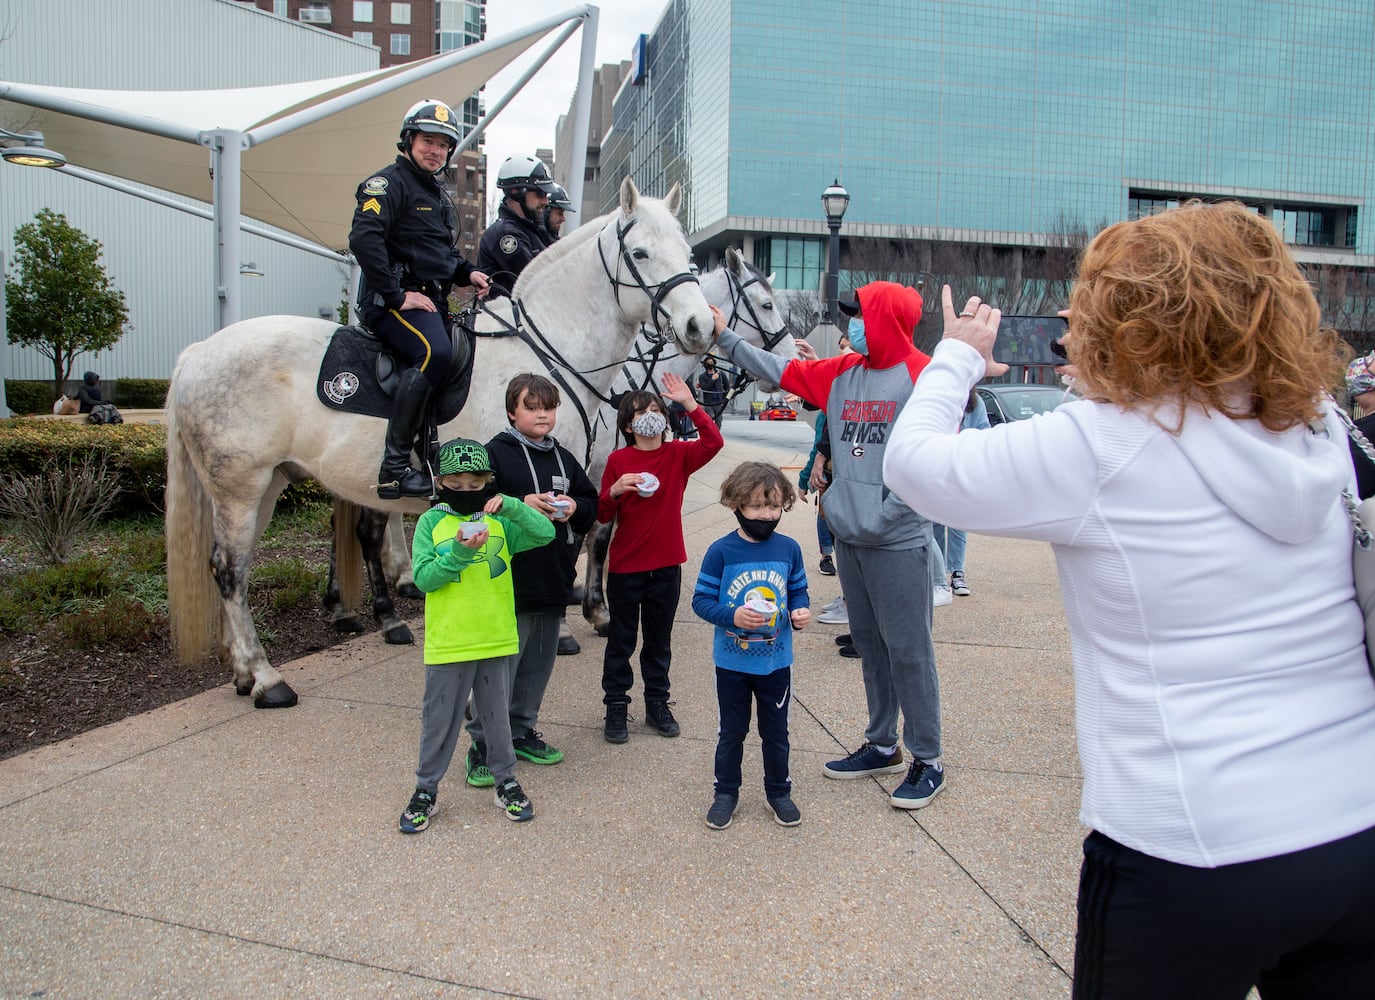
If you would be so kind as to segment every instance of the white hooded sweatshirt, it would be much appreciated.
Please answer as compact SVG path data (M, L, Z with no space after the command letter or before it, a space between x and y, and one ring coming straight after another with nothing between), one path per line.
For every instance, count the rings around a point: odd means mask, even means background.
M1375 687L1366 664L1363 622L1351 575L1352 529L1339 501L1342 485L1355 485L1344 430L1330 413L1324 435L1302 427L1274 435L1257 423L1189 409L1179 434L1169 433L1143 413L1085 400L984 432L955 434L969 389L985 372L979 353L960 341L942 341L895 426L885 459L884 480L911 507L935 521L972 531L1043 540L1053 545L1073 648L1078 741L1084 776L1081 817L1085 824L1134 849L1173 862L1206 868L1286 854L1375 827ZM1161 408L1161 422L1173 427L1178 410Z

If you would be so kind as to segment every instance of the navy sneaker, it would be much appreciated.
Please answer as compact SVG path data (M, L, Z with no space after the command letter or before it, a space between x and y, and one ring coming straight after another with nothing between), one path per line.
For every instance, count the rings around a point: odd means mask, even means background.
M836 572L832 557L829 554L822 557L819 564L819 569L822 575L835 576Z
M885 754L869 742L864 742L858 749L842 759L827 762L823 767L823 772L827 777L841 779L856 778L886 773L898 773L904 769L902 753L899 747L891 755Z
M496 805L501 808L508 819L517 822L532 820L534 816L533 806L517 781L513 778L508 778L496 786L494 798Z
M767 803L774 816L775 821L780 825L787 827L799 825L801 821L801 814L799 809L792 801L789 795L785 795L768 799Z
M896 808L913 810L925 807L946 785L942 764L929 765L919 760L913 760L906 778L890 796L890 802Z
M431 818L437 814L436 796L432 793L417 787L408 805L401 815L399 822L399 830L405 834L416 834L426 829Z
M717 792L707 814L705 821L707 827L714 830L723 830L731 824L738 802L738 797L725 792Z

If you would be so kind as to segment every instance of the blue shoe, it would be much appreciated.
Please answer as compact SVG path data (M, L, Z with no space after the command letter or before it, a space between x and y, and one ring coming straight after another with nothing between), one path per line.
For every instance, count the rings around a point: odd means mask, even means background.
M738 796L723 792L717 792L707 814L705 822L707 827L714 830L723 830L730 826L738 803Z
M778 824L786 827L799 826L802 817L799 809L793 802L788 794L779 797L767 799L768 806Z
M436 795L423 789L417 788L399 820L399 830L405 834L416 834L426 829L431 818L437 814Z
M913 760L906 778L890 796L890 802L896 808L913 810L925 807L946 785L942 764L929 765L919 760Z
M877 774L901 772L904 767L901 749L896 749L892 755L884 754L871 743L867 742L843 759L827 762L823 767L823 772L827 777L841 779L858 778Z

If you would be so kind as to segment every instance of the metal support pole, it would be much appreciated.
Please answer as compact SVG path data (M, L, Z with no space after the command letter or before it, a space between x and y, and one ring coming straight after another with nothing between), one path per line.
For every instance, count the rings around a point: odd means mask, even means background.
M243 133L230 130L218 130L204 135L201 141L212 150L214 233L215 239L214 280L217 296L217 330L239 321L242 313L241 283L239 272L241 256L240 241L241 206L241 154L247 139Z
M6 288L4 279L6 274L6 257L4 251L0 249L0 417L7 415L8 409L7 398L5 392L5 380L8 376L10 350L7 333L7 307Z
M595 72L596 46L599 22L599 7L590 6L583 20L579 74L576 88L571 129L573 140L567 176L567 188L570 200L575 207L582 208L590 123L591 105Z
M828 243L828 267L826 281L827 314L829 323L833 326L840 328L840 314L838 301L840 244L839 239L840 220L832 221L828 219L828 225L830 232Z

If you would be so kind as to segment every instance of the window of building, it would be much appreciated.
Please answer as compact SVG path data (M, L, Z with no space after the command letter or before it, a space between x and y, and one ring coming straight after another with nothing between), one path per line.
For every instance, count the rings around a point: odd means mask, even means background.
M298 12L298 18L301 23L322 24L330 24L332 20L331 8L326 3L304 4Z
M282 17L286 17L288 13L288 5L287 0L273 0L273 13L278 16Z
M374 18L373 4L372 0L354 0L353 7L353 21L360 23L365 23L372 22Z
M391 22L398 25L411 23L411 3L407 3L395 2L391 4Z
M802 238L780 238L776 237L756 242L757 266L765 273L775 273L773 285L774 289L805 290L814 291L820 288L825 247L825 240Z
M370 31L353 31L352 36L355 40L365 44L373 45L373 33Z
M392 33L390 36L390 54L395 55L407 55L411 54L411 38L409 34L405 33Z
M1242 200L1245 207L1253 213L1269 217L1281 232L1285 242L1299 246L1356 247L1357 211L1356 206L1335 206L1268 202L1259 200ZM1195 197L1205 201L1225 200L1213 197L1132 190L1128 194L1128 219L1137 219L1175 207Z

